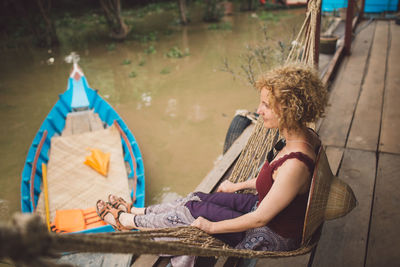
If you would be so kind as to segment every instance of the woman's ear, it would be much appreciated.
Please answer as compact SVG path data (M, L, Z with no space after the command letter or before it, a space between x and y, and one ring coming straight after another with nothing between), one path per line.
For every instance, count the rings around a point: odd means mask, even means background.
M272 110L274 110L274 114L277 119L281 119L280 118L282 115L283 111L280 104L278 103L276 103L275 106L276 107Z

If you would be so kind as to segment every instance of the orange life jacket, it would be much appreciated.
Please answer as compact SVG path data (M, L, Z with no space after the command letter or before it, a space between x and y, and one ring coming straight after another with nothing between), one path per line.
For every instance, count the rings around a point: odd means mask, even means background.
M66 233L80 231L92 228L102 226L107 224L99 218L97 214L96 209L94 207L83 210L79 209L63 210L56 210L56 215L53 223L51 226L51 231L59 233Z

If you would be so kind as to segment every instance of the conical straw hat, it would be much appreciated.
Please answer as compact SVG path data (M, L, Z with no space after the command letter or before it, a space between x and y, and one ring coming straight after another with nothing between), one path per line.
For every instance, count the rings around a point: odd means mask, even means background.
M318 154L311 184L307 208L304 223L302 243L306 243L312 236L315 231L325 220L329 220L341 217L350 212L356 205L356 198L351 188L344 182L333 175L324 149L321 147Z

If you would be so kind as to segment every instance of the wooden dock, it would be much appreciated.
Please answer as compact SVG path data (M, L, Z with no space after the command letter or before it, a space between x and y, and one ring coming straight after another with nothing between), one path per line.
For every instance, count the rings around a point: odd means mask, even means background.
M347 216L337 220L326 222L321 237L312 266L399 266L400 256L397 250L400 246L400 232L398 225L400 214L396 207L400 197L400 143L400 109L398 105L400 101L400 67L398 63L400 56L400 26L391 21L375 21L360 26L361 31L355 37L351 56L345 59L333 85L327 116L323 121L319 130L323 142L327 147L334 166L338 164L337 175L352 186L358 200L358 206Z

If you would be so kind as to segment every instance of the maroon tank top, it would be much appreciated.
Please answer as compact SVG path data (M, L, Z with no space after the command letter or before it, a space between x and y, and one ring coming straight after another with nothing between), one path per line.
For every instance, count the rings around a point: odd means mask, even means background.
M309 191L305 192L305 193L297 195L288 206L279 213L268 223L268 227L283 237L290 238L301 239L305 215L308 199ZM295 158L303 162L308 168L312 176L314 168L314 161L307 155L301 152L292 152L272 162L271 164L267 161L263 166L256 181L256 188L258 193L259 205L271 188L274 181L272 178L274 171L283 164L286 160Z

